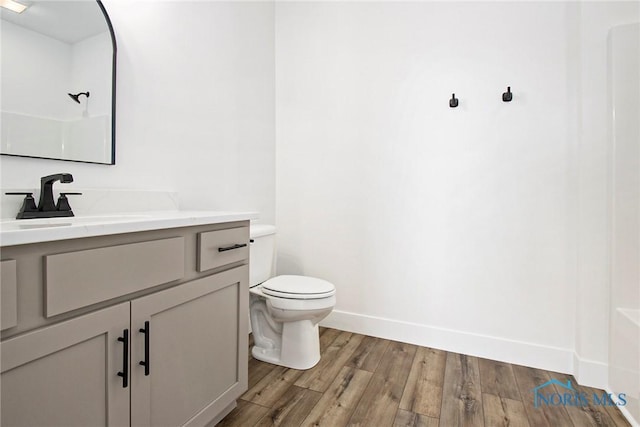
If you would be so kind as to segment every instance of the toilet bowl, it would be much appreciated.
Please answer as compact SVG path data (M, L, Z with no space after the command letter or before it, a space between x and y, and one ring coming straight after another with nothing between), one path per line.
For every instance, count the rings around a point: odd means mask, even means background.
M252 352L253 357L265 362L296 369L308 369L316 365L320 359L318 323L332 311L336 301L334 285L324 280L307 276L287 275L272 277L274 269L275 239L275 227L268 225L255 225L251 224L250 267L250 318L254 341Z

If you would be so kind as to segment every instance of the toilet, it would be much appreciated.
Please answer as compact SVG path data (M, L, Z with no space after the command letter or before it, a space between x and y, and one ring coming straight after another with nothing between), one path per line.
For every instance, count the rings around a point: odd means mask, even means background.
M251 224L250 231L250 319L254 342L252 353L254 359L294 369L308 369L316 365L320 359L319 336L318 323L332 311L336 303L335 286L327 281L311 277L295 275L284 275L273 277L275 269L275 225Z

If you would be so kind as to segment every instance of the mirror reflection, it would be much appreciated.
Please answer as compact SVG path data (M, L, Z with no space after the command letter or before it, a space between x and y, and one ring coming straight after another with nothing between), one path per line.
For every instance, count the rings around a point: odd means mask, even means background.
M100 1L89 0L81 1L17 1L2 4L17 4L16 9L0 8L1 52L1 154L108 164L114 164L115 139L114 134L115 41L108 17Z

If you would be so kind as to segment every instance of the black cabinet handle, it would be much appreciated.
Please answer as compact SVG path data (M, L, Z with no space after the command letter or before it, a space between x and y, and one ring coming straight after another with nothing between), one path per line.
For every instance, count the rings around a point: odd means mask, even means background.
M232 250L244 247L245 247L248 245L245 243L241 244L235 244L231 246L226 247L222 247L218 248L218 251L221 252Z
M145 367L145 376L148 376L150 372L149 344L150 336L150 325L149 321L145 321L144 328L139 328L139 332L145 334L144 343L145 360L139 362L139 366L140 365Z
M122 377L122 384L123 388L128 388L129 365L128 361L129 345L129 330L124 328L123 332L123 336L117 338L117 341L123 342L123 370L117 373L118 376Z

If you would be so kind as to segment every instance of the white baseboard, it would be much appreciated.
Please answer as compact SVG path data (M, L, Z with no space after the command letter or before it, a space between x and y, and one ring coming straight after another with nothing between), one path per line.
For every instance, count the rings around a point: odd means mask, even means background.
M516 364L552 371L573 374L574 352L570 349L559 348L489 336L401 321L335 310L327 318L322 321L320 325L341 330L428 347Z
M573 357L574 375L580 385L602 389L606 389L609 382L608 379L608 365L605 363L599 362L592 360L581 358L578 354L574 353Z

